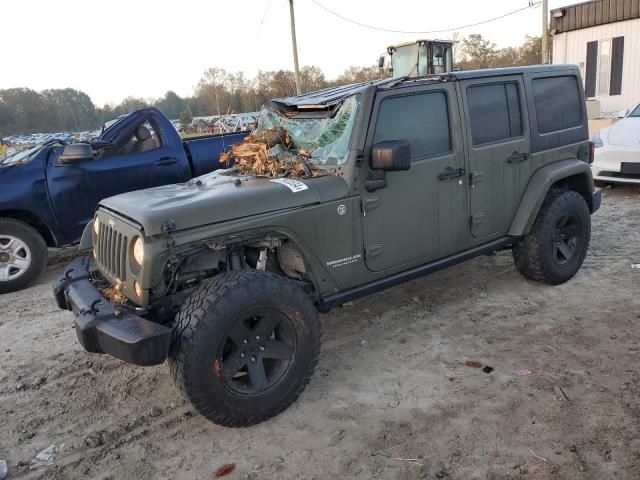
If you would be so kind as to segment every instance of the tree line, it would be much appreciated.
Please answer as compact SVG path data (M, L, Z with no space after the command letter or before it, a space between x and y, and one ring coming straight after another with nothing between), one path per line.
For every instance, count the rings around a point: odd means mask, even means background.
M268 99L295 95L295 82L293 72L288 70L261 71L253 78L247 78L243 72L228 72L222 68L214 67L205 71L190 97L181 97L170 89L162 98L150 99L129 96L117 104L106 104L101 107L95 105L86 93L71 88L46 90L39 92L26 88L0 89L0 136L38 132L79 131L97 128L108 120L147 106L155 106L172 119L255 111ZM536 64L540 62L541 37L527 37L521 46L499 49L491 42L480 35L473 34L457 43L455 50L455 64L463 70ZM374 66L351 66L335 79L327 79L321 69L315 66L306 66L301 69L301 87L304 92L357 82L375 80L390 75Z

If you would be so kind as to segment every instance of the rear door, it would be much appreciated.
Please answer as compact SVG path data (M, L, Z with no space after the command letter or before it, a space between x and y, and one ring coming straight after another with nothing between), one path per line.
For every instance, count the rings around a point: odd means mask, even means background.
M437 84L426 86L399 89L377 93L368 134L365 155L368 159L372 145L382 141L409 140L411 151L411 167L408 171L386 172L386 187L362 195L363 209L363 224L366 264L370 270L381 271L397 267L401 269L437 258L461 249L468 237L468 215L464 159L456 95L453 84ZM376 173L367 170L365 177Z
M531 147L523 81L520 75L475 79L460 82L462 101L465 107L465 127L470 169L469 175L470 189L471 231L475 238L487 239L503 235L507 232L531 173Z

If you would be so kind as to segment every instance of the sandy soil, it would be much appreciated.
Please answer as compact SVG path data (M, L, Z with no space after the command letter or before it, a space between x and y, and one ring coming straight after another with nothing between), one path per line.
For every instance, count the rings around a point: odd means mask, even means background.
M50 479L207 479L223 463L236 463L237 469L226 478L491 479L640 479L640 270L630 266L640 262L640 188L618 187L605 191L603 207L594 218L592 248L577 278L556 288L526 281L515 271L509 252L482 258L358 301L322 317L323 345L319 366L307 390L293 406L277 417L253 428L227 429L212 425L193 412L169 379L166 366L139 369L108 357L86 354L76 341L70 313L57 310L49 288L62 265L52 265L36 287L0 298L0 458L9 461L9 478ZM31 470L30 463L38 452L52 444L63 446L52 465ZM491 374L465 365L465 360L476 360L495 369ZM527 376L515 376L514 371L525 368L534 372Z

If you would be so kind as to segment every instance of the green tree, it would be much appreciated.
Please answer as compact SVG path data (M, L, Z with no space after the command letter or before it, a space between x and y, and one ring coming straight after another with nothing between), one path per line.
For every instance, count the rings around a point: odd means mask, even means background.
M174 119L179 117L180 113L186 109L187 105L186 101L179 96L173 91L170 90L166 92L165 96L159 99L154 102L154 106L157 108L169 118Z
M181 112L179 116L181 128L185 130L188 128L191 123L193 119L191 113L187 110L185 110Z
M350 66L332 83L335 85L340 85L354 83L375 81L389 76L389 72L380 70L377 65L373 66Z
M459 66L466 70L475 69L492 68L497 53L495 44L486 39L481 34L471 34L461 42L461 51L463 55L463 60L459 62Z

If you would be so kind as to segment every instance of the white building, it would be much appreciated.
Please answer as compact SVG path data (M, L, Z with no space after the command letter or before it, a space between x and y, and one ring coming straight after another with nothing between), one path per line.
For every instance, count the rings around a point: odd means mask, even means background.
M602 117L612 117L622 110L630 110L640 103L640 0L595 0L551 10L551 33L553 37L553 64L576 64L580 68L587 98L598 100Z

